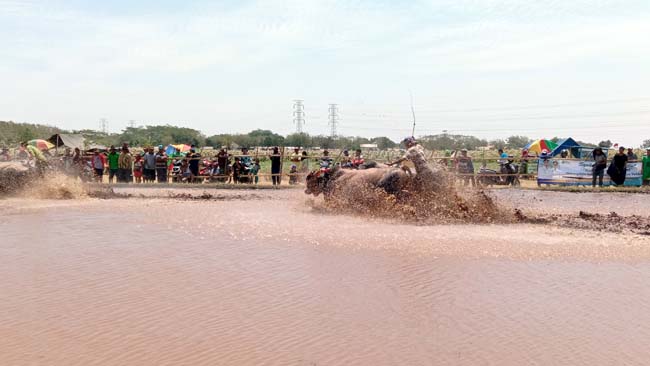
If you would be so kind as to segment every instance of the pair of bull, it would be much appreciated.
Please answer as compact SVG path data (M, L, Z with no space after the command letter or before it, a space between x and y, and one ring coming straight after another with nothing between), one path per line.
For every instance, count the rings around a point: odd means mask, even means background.
M378 164L373 169L353 170L338 168L328 171L321 170L312 172L307 176L305 193L317 196L323 194L326 199L341 194L351 193L357 187L369 187L385 191L387 194L395 196L399 200L403 199L414 193L423 193L420 191L430 191L435 188L419 178L435 176L442 178L443 173L435 171L429 166L425 167L426 171L414 173L409 170ZM434 183L435 179L429 182Z

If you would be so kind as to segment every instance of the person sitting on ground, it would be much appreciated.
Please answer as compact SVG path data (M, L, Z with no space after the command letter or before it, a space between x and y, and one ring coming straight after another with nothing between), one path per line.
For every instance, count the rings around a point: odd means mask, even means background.
M618 153L614 157L607 170L608 174L615 185L620 186L624 185L626 177L627 165L628 157L625 153L625 148L620 146Z
M638 156L635 154L633 149L632 148L628 148L627 151L628 161L636 161L638 160Z
M92 162L93 168L95 172L95 178L97 182L101 183L103 179L103 174L107 164L106 163L106 159L103 154L102 154L97 150L95 150L93 154Z
M643 156L642 163L642 165L643 185L650 185L650 148L646 148L646 155Z
M289 184L292 185L296 185L298 182L298 172L297 165L293 164L292 164L290 168L289 175Z
M144 170L142 154L137 154L134 161L133 166L133 175L135 179L135 183L142 183L143 179L143 168Z
M9 149L3 146L2 151L0 154L0 161L7 162L7 161L11 161L11 157L9 153Z
M594 162L592 169L592 186L596 188L597 177L598 179L598 186L601 187L603 186L604 173L606 169L607 165L607 158L604 154L602 148L598 147L593 150L592 154Z

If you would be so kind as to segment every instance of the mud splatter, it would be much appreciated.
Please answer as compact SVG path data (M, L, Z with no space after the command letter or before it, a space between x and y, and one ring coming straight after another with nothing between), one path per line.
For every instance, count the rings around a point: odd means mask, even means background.
M525 214L520 209L515 209L515 217L518 222L544 225L548 225L592 231L622 233L631 233L641 235L650 236L650 217L640 216L641 215L622 216L613 211L608 214L588 213L590 212L580 211L576 214L543 214L532 217Z

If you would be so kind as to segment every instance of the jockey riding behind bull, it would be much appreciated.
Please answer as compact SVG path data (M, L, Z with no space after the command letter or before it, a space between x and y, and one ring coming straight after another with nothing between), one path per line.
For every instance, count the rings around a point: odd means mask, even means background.
M423 146L419 145L414 137L408 137L402 141L407 150L404 156L396 161L388 164L390 167L409 160L414 166L416 174L413 180L415 189L420 192L436 192L448 187L446 177L443 172L436 169L427 163ZM410 172L410 169L405 167L404 169Z

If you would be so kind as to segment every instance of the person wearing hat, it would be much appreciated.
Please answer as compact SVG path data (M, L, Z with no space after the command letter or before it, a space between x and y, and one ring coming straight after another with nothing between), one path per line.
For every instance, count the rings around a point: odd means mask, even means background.
M650 147L646 149L646 155L643 156L642 161L642 166L643 184L645 185L649 185L650 183Z
M456 170L460 176L460 178L466 187L471 181L471 186L475 186L474 172L474 168L472 159L468 155L468 149L462 149L459 156L455 159Z

